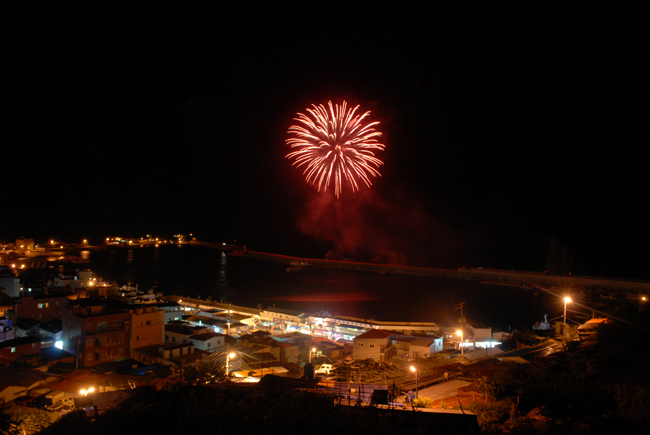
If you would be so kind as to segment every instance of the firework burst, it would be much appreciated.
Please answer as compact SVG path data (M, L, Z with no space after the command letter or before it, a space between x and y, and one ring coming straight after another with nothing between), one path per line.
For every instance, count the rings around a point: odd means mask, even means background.
M375 156L374 151L384 150L385 146L377 141L382 134L374 129L380 122L363 123L370 113L357 114L358 106L348 110L345 100L340 106L329 101L328 109L323 105L314 105L306 110L308 114L297 113L298 117L293 119L300 124L292 125L288 131L289 137L286 141L293 151L285 157L294 160L292 166L298 167L305 166L304 172L307 182L318 186L318 192L322 187L325 192L333 181L335 194L339 198L344 180L349 182L353 192L359 190L358 180L362 180L367 186L371 187L370 177L381 176L377 168L384 163Z

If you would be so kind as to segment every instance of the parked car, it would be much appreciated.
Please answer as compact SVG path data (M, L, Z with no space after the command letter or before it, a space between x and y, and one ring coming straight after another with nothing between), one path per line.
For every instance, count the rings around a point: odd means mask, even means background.
M19 406L29 406L29 403L35 398L32 396L20 396L13 400L14 404L18 405Z
M35 408L42 409L44 409L53 404L51 397L47 397L47 393L37 397L34 400L30 401L28 406Z
M63 404L61 401L58 401L46 407L45 410L46 410L50 412L55 412L61 410L64 405Z
M335 370L331 364L321 364L315 371L316 374L325 374L329 375L331 372Z

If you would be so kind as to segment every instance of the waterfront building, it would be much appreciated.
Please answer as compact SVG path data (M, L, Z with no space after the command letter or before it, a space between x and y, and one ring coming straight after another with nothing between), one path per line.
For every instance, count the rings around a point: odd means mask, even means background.
M245 333L250 329L249 325L239 322L220 319L203 316L189 316L185 320L189 323L195 326L206 327L210 328L212 331L228 335L238 336Z
M54 276L52 282L54 287L63 287L80 288L91 287L96 284L96 279L93 275L92 270L84 270L78 271L74 274L64 275L66 274L61 273L57 276Z
M273 307L269 307L260 311L261 325L273 331L277 330L281 333L295 331L299 331L301 327L306 325L305 322L309 316L302 312Z
M183 312L184 311L182 306L176 302L162 299L158 305L159 309L164 312L165 319L165 323L176 320L182 320Z

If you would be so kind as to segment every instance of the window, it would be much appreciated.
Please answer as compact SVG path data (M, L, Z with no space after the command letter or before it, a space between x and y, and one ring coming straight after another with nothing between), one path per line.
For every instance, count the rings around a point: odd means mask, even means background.
M36 306L40 309L49 307L49 303L41 303Z
M113 326L119 326L123 325L124 321L122 320L114 320L113 322Z
M104 321L105 322L98 322L97 325L97 329L99 330L103 330L107 329L108 325L108 322Z
M14 353L16 349L17 348L13 347L11 349L11 353Z
M94 342L94 340L90 339L88 341L87 339L86 346L93 346Z
M359 347L363 347L364 345L364 343L360 342L358 344Z
M119 342L123 342L124 340L124 334L119 334L118 336L118 340Z
M86 325L85 323L85 330L91 330L92 326L92 324L91 323L87 323Z
M86 359L88 360L92 360L93 358L92 353L88 353L87 355L86 353Z
M120 355L124 354L124 348L119 348L118 350L118 354Z
M376 346L373 344L369 344L370 349L371 348L374 348Z
M146 323L147 326L150 326L151 325L151 321L149 320L147 320Z

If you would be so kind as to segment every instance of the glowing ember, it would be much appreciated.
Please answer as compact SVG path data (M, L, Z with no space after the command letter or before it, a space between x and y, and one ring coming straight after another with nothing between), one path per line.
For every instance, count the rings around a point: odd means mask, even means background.
M329 110L322 105L312 105L313 109L307 108L308 115L298 113L298 117L293 119L300 123L289 128L288 133L292 136L285 141L294 150L285 157L295 159L292 165L298 167L305 165L304 173L308 182L326 190L333 180L335 193L338 198L342 190L343 179L349 182L353 192L359 189L357 181L362 180L369 188L371 185L370 176L381 176L377 168L384 163L375 157L374 150L384 150L385 146L376 140L383 134L374 129L380 122L364 124L364 120L371 113L355 114L359 106L349 110L344 100L341 106L328 102Z

